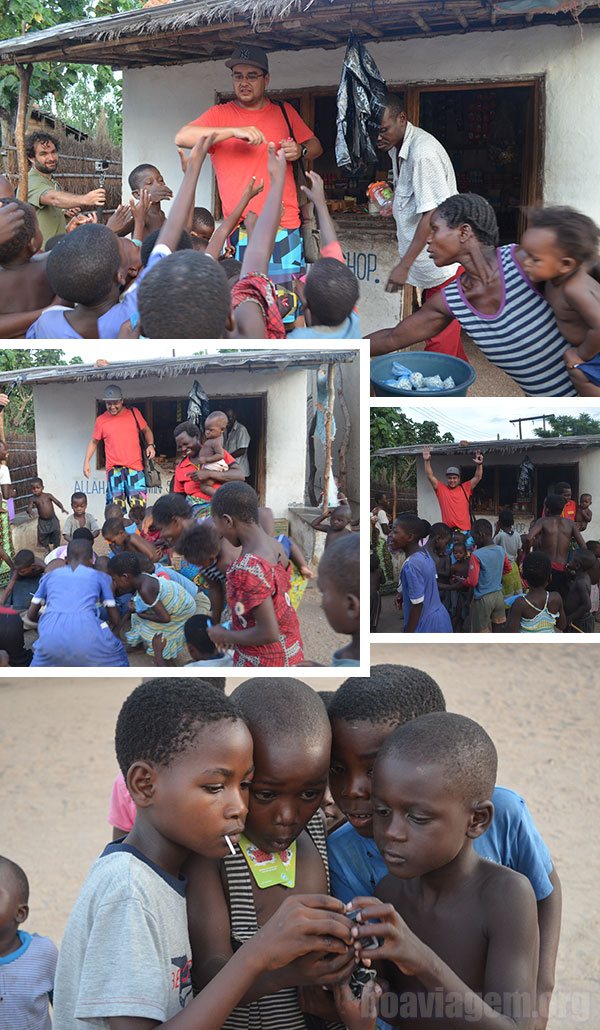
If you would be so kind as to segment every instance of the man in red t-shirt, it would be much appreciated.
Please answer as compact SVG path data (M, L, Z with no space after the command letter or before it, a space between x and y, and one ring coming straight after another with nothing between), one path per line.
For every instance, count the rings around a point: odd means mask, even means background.
M104 441L106 458L107 484L106 496L107 504L116 503L125 511L133 503L144 506L146 499L146 483L143 468L143 459L139 436L141 431L146 444L146 456L154 459L155 453L153 434L139 409L125 407L121 389L115 385L108 385L102 396L108 410L96 419L92 437L87 449L83 469L86 478L90 477L90 461L100 441Z
M268 192L267 148L269 141L284 149L288 165L284 189L281 220L268 274L275 283L289 289L293 281L305 273L305 266L300 227L300 213L292 163L302 158L309 160L317 158L322 152L321 144L291 105L284 102L284 107L291 126L291 132L281 107L265 95L269 82L268 56L259 46L241 45L236 48L225 66L231 69L235 100L211 107L195 120L182 127L176 135L176 145L186 148L192 148L197 141L217 130L216 141L210 152L222 202L223 213L226 218L240 200L242 191L253 175L265 184L265 190L250 201L243 219L260 215ZM246 228L234 232L231 240L236 249L236 258L241 261L247 241Z
M431 453L428 446L424 446L423 453L425 472L438 500L440 508L442 522L452 529L458 529L463 532L470 532L471 528L470 498L474 489L482 479L483 473L483 454L478 450L472 459L476 465L476 470L472 479L461 484L459 467L451 466L446 471L446 485L439 482L433 473L431 465Z

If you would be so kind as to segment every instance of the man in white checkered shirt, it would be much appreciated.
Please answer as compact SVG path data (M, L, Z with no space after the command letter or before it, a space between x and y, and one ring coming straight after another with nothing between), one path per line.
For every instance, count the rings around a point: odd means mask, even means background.
M387 150L391 156L394 179L393 214L396 222L400 261L391 271L386 288L388 292L395 292L408 283L424 291L423 301L432 294L439 291L459 274L459 265L437 267L426 251L426 247L430 232L430 216L440 203L458 192L454 170L447 152L434 136L409 122L399 97L389 94L380 127L377 143L379 149ZM458 321L453 321L446 329L426 342L425 349L467 359L462 346Z

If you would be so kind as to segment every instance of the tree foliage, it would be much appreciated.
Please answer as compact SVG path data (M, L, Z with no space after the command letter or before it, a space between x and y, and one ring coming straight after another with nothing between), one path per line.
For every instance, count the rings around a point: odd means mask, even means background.
M572 416L563 415L559 416L548 416L546 421L551 425L549 429L538 428L534 429L535 435L540 438L547 438L569 436L600 435L600 421L585 412Z
M385 408L371 408L371 452L384 448L392 448L422 444L454 442L453 436L449 433L441 434L438 426L434 421L414 422L401 410ZM415 456L407 456L397 459L397 484L399 489L411 489L416 487L416 475L417 461ZM391 483L392 473L394 461L392 457L376 457L371 459L371 476L374 481Z
M42 62L34 64L30 90L30 101L49 109L63 120L87 132L93 126L101 111L105 111L114 142L120 142L121 112L121 79L110 67ZM137 8L140 4L135 0L11 0L0 7L0 39L5 39L48 28L64 22L102 16ZM10 130L14 130L19 88L19 81L13 67L0 67L0 119Z
M15 371L15 381L21 369L59 365L81 364L82 360L79 356L67 361L62 350L56 349L33 349L0 349L0 372ZM32 387L22 383L11 389L11 384L1 383L0 392L5 392L10 389L10 399L4 415L6 433L29 433L34 431L34 420Z

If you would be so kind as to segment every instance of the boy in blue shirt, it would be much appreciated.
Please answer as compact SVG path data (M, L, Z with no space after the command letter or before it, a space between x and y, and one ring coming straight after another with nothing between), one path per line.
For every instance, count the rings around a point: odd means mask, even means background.
M493 530L489 520L479 519L474 524L473 533L476 549L471 555L466 583L470 587L474 588L471 606L471 628L473 632L501 631L506 621L506 610L502 588L502 577L512 571L512 566L504 548L493 543Z
M423 670L403 666L380 665L372 667L370 678L353 677L345 681L334 695L328 710L332 728L332 753L329 784L335 803L349 821L331 835L328 842L332 894L346 902L360 895L371 895L388 870L373 838L371 794L371 775L377 753L391 732L410 720L426 714L446 711L445 699L437 683ZM518 871L529 879L537 900L540 947L537 989L539 1010L547 1012L553 987L560 930L561 906L560 883L547 848L534 824L524 799L507 788L495 787L492 794L494 818L486 832L472 843L480 856Z

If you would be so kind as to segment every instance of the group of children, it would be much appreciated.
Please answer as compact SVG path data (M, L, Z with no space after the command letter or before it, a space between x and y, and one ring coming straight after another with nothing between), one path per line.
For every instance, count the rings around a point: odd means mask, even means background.
M0 858L0 958L7 1025L47 1030L50 997L55 1030L152 1026L234 1030L272 1027L278 1030L376 1030L392 1025L441 1026L546 1027L553 985L561 919L560 880L523 797L496 784L497 750L483 727L463 715L447 713L443 691L429 675L413 667L373 666L370 678L349 678L334 692L320 694L297 679L248 679L226 699L223 682L159 678L142 683L124 702L117 720L115 743L120 774L114 784L109 815L114 837L91 867L66 926L56 967L56 950L48 939L24 932L29 888L24 872L8 858Z
M309 172L310 184L302 188L314 205L321 229L321 255L297 286L302 313L284 289L278 292L267 273L279 221L287 164L284 151L269 145L270 192L260 216L247 225L249 239L241 264L230 256L227 239L237 228L251 199L265 187L252 178L241 193L238 206L217 227L210 211L195 206L196 188L202 165L214 140L211 135L196 145L182 163L185 175L166 218L160 202L173 196L157 168L147 163L136 167L128 177L133 199L114 213L106 224L100 224L95 213L77 215L68 223L66 234L48 239L42 252L42 238L34 208L9 196L0 199L0 327L3 337L37 339L60 338L193 338L197 339L244 338L361 338L356 307L359 292L358 281L345 262L327 206L321 177Z
M595 631L595 616L599 609L600 541L585 541L582 534L592 522L591 495L582 494L578 505L571 497L571 489L568 483L558 483L544 501L542 516L532 522L526 535L515 531L513 510L501 509L494 527L488 519L474 519L470 532L459 531L443 523L430 524L413 513L401 513L394 522L386 544L390 550L404 556L395 604L403 614L404 632L497 632L540 633L555 632L590 633ZM371 575L371 610L379 612L380 565L377 554L372 550Z
M63 544L54 505L64 510L60 501L45 491L43 480L35 480L30 510L38 508L38 544L48 552L43 563L30 550L21 550L12 558L0 551L12 569L11 577L0 597L0 646L3 663L38 666L129 666L128 650L142 645L157 666L181 661L187 647L192 666L280 666L317 664L304 649L296 610L313 572L299 546L285 534L277 534L272 511L260 507L257 494L246 482L226 482L213 492L210 517L195 517L186 497L173 493L160 497L152 508L146 508L143 497L130 499L129 515L121 504L108 504L102 529L87 511L86 495L77 491L71 498L72 511L63 528ZM350 642L332 655L333 665L358 665L360 660L359 535L349 531L350 508L345 504L331 514L331 525L316 527L328 532L326 551L317 568L324 613L334 632L350 636ZM25 629L38 628L32 654L25 646ZM94 541L101 534L108 548L108 554L94 551ZM219 452L210 438L206 458L217 461Z

